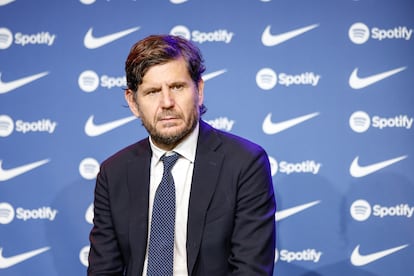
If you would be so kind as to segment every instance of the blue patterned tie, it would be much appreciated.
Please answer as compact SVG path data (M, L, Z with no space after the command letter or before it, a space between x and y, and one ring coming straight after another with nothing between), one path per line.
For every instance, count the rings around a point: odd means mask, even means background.
M158 187L155 196L153 206L148 256L148 263L147 276L173 276L174 244L175 216L175 190L174 181L171 172L171 168L173 167L179 156L178 154L174 153L174 155L166 156L164 155L161 159L163 162L164 170L161 182Z

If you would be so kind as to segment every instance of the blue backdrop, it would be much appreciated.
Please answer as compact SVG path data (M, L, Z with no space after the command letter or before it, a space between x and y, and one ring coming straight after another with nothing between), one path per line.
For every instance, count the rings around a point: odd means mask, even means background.
M224 1L220 0L122 0L85 0L49 1L0 0L0 275L84 275L87 265L88 235L92 225L93 191L99 163L118 150L146 136L145 130L126 107L122 89L125 85L124 62L132 44L149 34L158 33L179 34L195 42L203 51L207 66L205 95L208 111L203 117L213 126L245 137L263 146L270 156L278 209L276 216L277 238L275 275L411 275L414 270L414 137L413 133L414 107L414 21L412 1L348 0L329 1L279 0Z

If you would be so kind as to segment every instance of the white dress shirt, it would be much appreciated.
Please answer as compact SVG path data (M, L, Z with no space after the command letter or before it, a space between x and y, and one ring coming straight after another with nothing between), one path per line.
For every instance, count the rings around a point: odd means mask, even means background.
M176 211L175 230L174 253L174 276L187 276L187 258L186 249L187 229L188 209L192 178L199 131L198 123L193 132L173 150L180 155L171 172L174 179L176 194ZM160 158L165 154L169 155L170 153L155 146L150 137L150 144L152 151L150 178L149 208L148 235L147 239L149 242L153 204L156 191L161 181L163 172L163 164ZM144 265L142 276L147 276L148 252L148 245Z

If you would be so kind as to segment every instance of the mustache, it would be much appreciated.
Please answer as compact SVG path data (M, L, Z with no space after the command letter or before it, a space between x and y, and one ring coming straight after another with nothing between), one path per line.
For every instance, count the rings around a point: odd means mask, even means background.
M164 111L157 116L157 119L160 120L165 119L163 118L170 117L179 118L182 116L179 113L173 110L166 110Z

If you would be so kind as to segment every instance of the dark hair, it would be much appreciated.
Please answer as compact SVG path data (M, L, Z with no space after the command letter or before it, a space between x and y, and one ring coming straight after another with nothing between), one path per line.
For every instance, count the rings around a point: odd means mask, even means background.
M139 86L142 82L142 79L151 66L163 64L180 57L183 57L186 62L188 71L193 81L197 86L202 77L202 74L205 70L204 60L200 51L193 43L179 36L167 35L151 35L139 41L133 45L127 58L125 65L127 83L127 87L135 93L137 92ZM204 105L200 107L200 114L205 113L206 109Z

